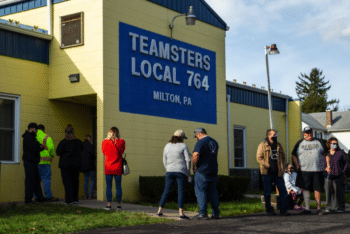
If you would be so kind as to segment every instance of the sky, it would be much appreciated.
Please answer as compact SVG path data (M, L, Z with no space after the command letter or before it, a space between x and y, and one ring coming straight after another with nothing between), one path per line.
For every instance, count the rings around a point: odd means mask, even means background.
M323 71L323 75L332 87L328 92L328 100L339 99L339 110L350 110L350 13L350 0L205 0L226 23L231 28L226 33L226 79L230 81L236 79L239 84L246 82L250 86L254 83L258 88L267 87L266 67L264 46L277 45L280 55L268 55L270 78L270 86L273 91L287 95L297 100L298 96L295 91L296 83L301 73L309 75L313 68L317 68Z

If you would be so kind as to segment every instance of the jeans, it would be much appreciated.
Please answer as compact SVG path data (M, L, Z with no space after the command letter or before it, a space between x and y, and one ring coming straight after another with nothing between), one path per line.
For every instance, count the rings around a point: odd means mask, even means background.
M197 198L197 202L199 207L199 215L203 215L207 214L207 209L208 197L211 204L212 210L212 215L215 216L219 216L220 211L219 210L219 198L216 186L217 176L210 176L202 174L198 172L196 172L194 176L195 188L195 194Z
M88 172L84 172L84 187L85 197L92 197L96 179L96 171L90 171ZM90 189L88 192L89 182L89 177L90 179Z
M52 198L51 183L51 165L49 164L38 164L39 174L43 183L43 188L45 197L48 198Z
M271 205L271 200L272 184L274 183L277 187L279 192L280 212L281 213L285 213L287 210L288 203L287 202L287 193L283 177L279 177L275 175L271 175L269 174L267 175L262 175L262 178L264 190L264 195L266 210L269 214L269 212L273 212L273 208Z
M106 175L106 186L107 184L106 191L107 201L110 202L112 202L112 185L113 177L115 178L116 188L116 194L117 202L120 203L122 198L122 186L121 188L122 175Z
M187 179L188 177L184 174L180 172L166 172L165 179L165 186L164 191L159 204L160 207L164 207L166 200L170 193L172 187L176 179L177 182L178 188L178 208L183 208L184 206L185 194L185 190Z

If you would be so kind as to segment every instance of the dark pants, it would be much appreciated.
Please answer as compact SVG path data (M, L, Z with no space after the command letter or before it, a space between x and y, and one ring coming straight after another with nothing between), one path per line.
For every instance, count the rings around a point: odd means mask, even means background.
M279 177L274 175L262 175L262 178L264 190L264 195L266 210L269 214L269 212L273 212L273 208L271 205L271 196L273 182L277 187L279 192L280 210L281 213L285 213L287 210L288 203L287 202L287 193L283 177Z
M65 188L65 202L67 203L78 202L79 182L79 169L75 167L69 167L67 168L61 168L61 172L63 184Z
M333 180L327 179L325 179L325 183L326 201L326 209L331 210L339 210L344 211L345 209L345 192L344 183L344 177L342 176Z
M163 194L161 198L159 206L162 207L164 207L166 200L170 193L172 187L175 181L177 181L178 189L178 208L183 208L184 206L185 188L187 180L188 177L184 174L180 172L167 172L165 176L165 186Z
M38 163L35 163L31 161L24 161L25 177L25 203L33 202L32 201L34 192L38 200L40 201L44 200L44 198L41 187L40 183L40 179L38 167Z

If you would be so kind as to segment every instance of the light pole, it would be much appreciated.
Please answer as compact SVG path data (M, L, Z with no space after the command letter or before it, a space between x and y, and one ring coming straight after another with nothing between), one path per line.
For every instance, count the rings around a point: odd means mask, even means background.
M172 20L171 25L170 23L169 27L171 30L171 35L170 40L172 40L173 39L172 34L174 26L174 20L178 17L182 16L186 16L186 24L189 25L195 25L196 20L196 16L194 14L192 5L191 7L190 5L189 10L187 14L180 14L175 16Z
M271 55L278 54L280 53L278 49L277 48L276 44L272 44L271 46L265 46L265 53L266 63L267 79L268 97L269 113L270 125L270 129L273 129L273 120L272 111L271 94L270 87L269 70L268 61L268 57L269 53Z

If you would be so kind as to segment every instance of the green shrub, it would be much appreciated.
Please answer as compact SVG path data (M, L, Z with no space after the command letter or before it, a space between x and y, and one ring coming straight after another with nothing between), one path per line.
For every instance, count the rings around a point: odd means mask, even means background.
M217 181L217 188L219 196L219 201L229 201L241 199L243 198L243 194L247 192L250 180L248 177L238 176L227 176L219 175ZM160 201L165 185L165 176L139 176L139 184L140 192L143 197L143 200L149 202L153 202L155 203ZM194 185L190 183L186 183L185 195L186 203L196 202L196 199L194 189ZM177 187L176 182L172 188L171 192L166 202L177 202Z

